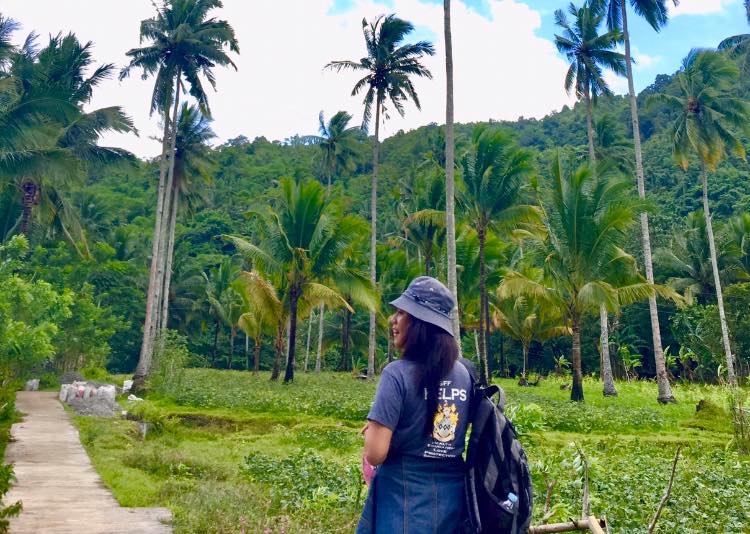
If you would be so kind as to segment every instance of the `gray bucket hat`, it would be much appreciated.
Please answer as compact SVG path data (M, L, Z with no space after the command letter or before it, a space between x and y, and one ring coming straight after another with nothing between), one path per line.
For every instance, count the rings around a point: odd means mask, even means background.
M439 327L454 337L452 315L456 300L446 286L436 279L428 276L421 276L414 279L403 293L396 299L389 303L396 308L402 310L421 320Z

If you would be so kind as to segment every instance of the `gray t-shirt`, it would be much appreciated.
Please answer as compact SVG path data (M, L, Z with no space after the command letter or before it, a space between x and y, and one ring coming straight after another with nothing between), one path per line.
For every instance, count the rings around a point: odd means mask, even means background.
M442 382L438 396L438 408L433 417L432 433L427 436L424 431L426 412L425 390L419 390L416 378L420 364L407 360L397 360L387 365L383 370L374 401L367 418L383 425L393 431L389 455L404 455L428 458L455 458L462 455L468 423L472 389L470 375L464 366L457 362Z

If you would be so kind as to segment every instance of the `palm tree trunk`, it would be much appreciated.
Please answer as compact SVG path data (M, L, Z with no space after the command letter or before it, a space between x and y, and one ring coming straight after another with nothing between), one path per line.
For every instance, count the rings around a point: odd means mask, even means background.
M722 290L718 266L716 250L709 207L707 177L706 167L704 162L701 158L701 171L703 187L703 197L704 213L706 224L706 230L709 242L710 256L716 290L717 302L719 312L723 343L726 357L728 380L731 386L737 386L737 381L734 369L734 361L731 349L730 342L729 331L725 315Z
M584 401L584 394L582 386L582 374L581 351L580 328L580 317L572 317L572 363L573 367L572 378L571 401Z
M176 221L179 191L176 185L174 178L176 151L176 141L178 133L178 118L180 95L180 74L178 70L172 121L172 131L168 172L167 179L165 204L164 208L168 218L163 218L162 243L160 244L161 256L163 264L161 268L162 284L161 290L157 287L161 301L157 300L158 309L161 313L156 320L157 328L152 334L154 341L158 339L157 348L157 356L162 353L164 346L164 336L167 328L169 299L169 284L171 280L172 260L174 240L174 225Z
M587 85L584 96L586 107L587 129L589 156L591 166L595 165L596 161L593 125L593 106L589 90Z
M30 180L25 180L22 185L23 196L22 199L22 209L23 207L21 222L21 233L26 236L28 236L31 216L33 207L38 189L37 184Z
M523 356L523 361L522 376L525 381L527 376L528 362L528 343L524 342L523 342L522 346Z
M234 327L232 326L230 329L230 350L228 360L228 369L230 370L232 369L234 349L234 341L236 336L236 332Z
M157 204L155 216L155 226L152 244L152 251L143 334L142 344L137 367L133 376L133 385L132 390L136 393L142 390L151 365L158 307L160 300L160 291L162 284L162 277L159 269L163 262L162 236L164 232L163 223L165 206L170 191L166 184L167 168L167 149L170 138L170 123L168 110L164 110L165 120L157 197ZM177 95L179 97L179 70L178 72Z
M351 313L345 308L343 312L342 337L341 357L340 366L340 370L345 372L348 368L349 362L350 328L351 322Z
M602 368L603 390L604 396L617 396L617 393L614 382L612 372L609 347L608 314L605 306L600 304L601 346Z
M283 350L283 337L284 321L279 319L277 326L277 330L275 344L275 355L274 362L271 375L270 380L274 381L278 379L280 372L280 367Z
M173 187L169 218L167 222L168 226L167 235L166 260L164 274L164 286L162 292L162 302L160 320L159 318L158 345L157 354L162 354L165 346L165 336L168 325L168 320L169 300L172 270L176 222L179 200L179 187Z
M637 100L633 77L631 49L627 17L627 2L622 1L621 6L623 32L625 47L626 71L628 83L635 156L637 185L639 197L645 200L645 182ZM652 339L658 389L657 402L662 403L673 403L677 401L673 395L667 374L661 339L656 295L649 296L649 312L652 331ZM640 213L641 235L643 246L645 270L647 280L650 284L654 283L652 255L648 214L644 211Z
M284 380L285 384L293 381L294 377L295 356L296 346L297 314L297 307L299 295L297 289L293 287L290 290L290 306L288 354L286 369Z
M320 373L321 369L322 358L323 340L325 323L324 320L325 305L321 303L319 310L318 340L317 347L317 351L315 369L315 373Z
M254 337L254 373L258 375L260 363L261 349L260 336Z
M304 365L303 370L306 374L308 370L309 357L310 351L310 344L312 328L313 321L314 317L314 313L312 313L308 320L308 329L306 343L306 347Z
M485 250L485 240L486 238L484 226L480 224L477 229L479 240L480 278L480 322L479 326L480 338L479 348L480 374L480 379L483 385L489 384L489 372L487 354L487 338L486 325L487 327L486 314L487 310L485 303L487 298L486 277Z
M211 366L212 368L215 367L216 356L217 354L217 349L219 330L220 324L218 318L215 321L215 327L213 347L212 353Z
M245 356L246 370L249 371L251 367L250 355L249 348L249 337L247 333L246 332L244 333L245 339Z
M370 276L373 287L376 287L376 276L377 212L377 197L379 154L379 133L381 102L380 95L376 95L376 109L375 134L373 152L373 171L371 189L371 207L370 211L371 221ZM369 320L368 363L367 375L369 379L373 379L375 372L376 336L376 311L370 311Z
M445 152L446 198L446 233L447 239L448 287L458 303L455 228L455 204L454 151L454 114L452 41L450 7L450 0L444 0L444 21L446 68L446 115L445 138L446 143ZM459 358L461 355L461 347L460 324L458 310L457 308L452 316L454 336L457 342L459 350Z

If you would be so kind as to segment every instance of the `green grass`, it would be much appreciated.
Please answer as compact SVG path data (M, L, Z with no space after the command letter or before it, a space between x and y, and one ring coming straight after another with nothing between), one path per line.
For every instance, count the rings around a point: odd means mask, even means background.
M191 369L167 384L143 405L125 404L134 416L156 424L142 441L135 421L76 417L82 440L99 472L123 506L166 506L174 511L176 533L280 532L319 533L353 532L365 493L358 470L362 441L358 431L372 401L375 384L355 380L346 374L299 375L291 386L269 382L267 373L256 377L247 373ZM592 511L607 517L615 532L643 532L663 493L677 444L684 446L672 497L660 520L658 532L750 532L750 460L726 448L731 436L722 389L709 386L674 386L678 404L657 405L655 384L647 382L618 383L619 397L604 399L598 382L585 380L585 404L571 403L559 380L550 379L535 387L520 387L512 380L500 380L532 465L537 500L536 519L542 516L546 477L556 480L552 501L555 521L580 515L581 475L575 471L573 440L591 457ZM713 401L712 411L696 414L695 406L701 398Z

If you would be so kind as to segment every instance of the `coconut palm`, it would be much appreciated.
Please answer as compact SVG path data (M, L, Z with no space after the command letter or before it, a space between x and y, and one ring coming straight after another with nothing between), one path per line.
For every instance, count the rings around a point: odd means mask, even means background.
M452 38L450 8L451 0L444 0L444 24L446 67L446 115L445 138L445 170L446 216L447 266L448 270L447 277L449 289L458 303L458 293L456 255L455 199L455 179L454 154L455 150L454 131L453 67ZM459 354L461 350L460 320L457 312L453 317L453 324L454 336L458 342Z
M218 338L222 324L231 326L234 321L231 319L237 312L236 308L241 306L241 295L232 287L240 274L240 269L234 258L225 258L215 267L211 268L208 273L201 273L205 283L205 292L209 307L210 313L214 318L214 336L211 365L215 365L217 352Z
M297 324L300 302L309 310L323 301L327 306L337 308L342 307L353 310L342 294L351 295L375 308L374 290L363 273L342 266L340 261L358 235L356 218L335 216L331 211L323 187L317 182L298 183L283 177L280 181L280 195L268 222L267 237L259 246L237 236L227 237L262 272L266 271L280 275L288 281L283 300L289 316L288 355L284 383L292 381L294 376Z
M56 224L80 254L76 241L85 241L79 220L67 194L72 184L81 185L88 170L99 165L135 160L133 154L118 148L97 146L101 135L110 131L135 132L132 122L118 106L83 112L83 106L89 102L97 85L113 73L113 66L109 64L97 66L89 76L86 72L93 67L92 42L80 43L74 34L50 36L47 46L39 50L32 39L28 39L22 48L10 55L8 77L3 79L3 103L0 118L4 132L0 136L0 173L13 176L20 195L21 215L19 219L20 232L28 235L34 211L47 225Z
M750 278L750 214L743 213L733 217L729 221L729 236L734 246L737 256L737 260L743 272L742 275L743 278Z
M596 158L595 153L593 119L593 104L600 95L612 95L611 91L603 77L603 67L621 75L625 74L625 56L615 51L616 47L622 40L622 34L616 30L599 35L599 27L605 16L604 11L599 4L584 3L579 9L572 2L567 9L573 20L573 24L569 22L562 9L555 12L555 23L564 30L563 35L555 35L555 43L559 51L565 55L570 63L565 79L564 86L568 93L574 92L576 97L584 102L586 109L587 127L590 161L595 162Z
M261 336L266 329L279 324L282 316L282 304L277 295L276 291L271 282L262 277L258 271L247 271L240 274L238 281L238 288L244 303L243 312L238 321L239 328L254 340L254 362L253 369L255 374L259 373L260 364Z
M479 338L481 379L486 384L489 380L489 370L487 352L487 342L490 319L485 254L485 246L489 229L509 237L520 226L533 224L538 218L538 210L534 207L523 203L522 190L531 177L533 170L533 157L530 151L518 147L509 133L503 130L486 126L477 126L472 134L472 149L461 161L463 187L459 194L459 202L464 209L468 219L472 221L478 235L480 276L479 280L480 310Z
M527 296L521 296L513 298L501 298L494 301L493 321L502 332L521 343L523 359L522 366L521 383L525 384L527 380L528 360L529 347L532 341L543 342L555 337L570 335L570 328L565 324L558 308L553 306L549 306L547 302ZM542 283L543 269L527 266L521 272L528 278Z
M407 237L417 248L424 263L423 274L434 277L433 266L433 259L436 251L440 250L440 246L445 236L445 217L444 212L445 192L445 183L441 172L426 176L418 176L411 191L411 208L403 223L404 232Z
M154 17L142 21L140 28L141 43L148 41L146 46L129 50L130 63L120 73L120 79L128 76L133 68L141 69L143 79L155 75L156 79L150 105L150 112L158 111L164 117L164 128L151 263L143 341L138 365L134 377L134 389L141 388L150 369L154 344L158 332L159 312L163 306L165 275L172 267L167 263L168 251L168 221L171 208L177 135L176 130L181 92L187 81L188 91L197 101L202 112L210 117L209 103L201 77L215 90L216 84L212 70L216 65L236 67L226 52L226 48L235 53L240 51L232 28L226 21L208 18L209 11L223 7L221 0L162 0ZM170 105L173 109L170 118Z
M541 282L518 271L507 271L498 290L499 297L504 299L523 296L536 299L546 307L556 307L571 328L572 342L573 382L570 400L583 401L581 357L581 324L585 314L600 311L602 303L609 312L615 312L621 305L647 298L658 288L636 274L634 258L619 247L625 238L625 232L633 224L639 205L628 193L630 186L628 181L599 169L595 174L585 165L572 172L566 170L558 153L552 164L552 194L545 206L544 222L548 235L544 252L544 276ZM629 273L629 281L623 284L613 284L613 272Z
M414 43L404 43L405 38L415 29L412 24L392 15L380 16L370 23L363 19L362 24L367 52L367 56L357 61L332 61L325 66L336 71L347 70L367 73L355 85L352 91L352 97L365 90L364 107L362 126L366 130L372 117L372 107L375 106L375 119L373 149L373 167L370 208L371 228L370 261L370 277L373 288L377 282L376 270L377 260L377 197L379 154L379 131L382 113L384 120L389 117L389 110L386 106L387 100L402 117L405 113L404 103L409 100L413 101L417 109L421 109L420 102L412 82L413 77L432 77L431 73L419 61L426 55L434 55L433 45L425 41ZM368 359L368 377L372 378L375 372L376 314L372 310L370 317Z
M343 170L353 171L355 167L355 157L358 151L357 147L361 131L358 127L349 127L352 117L347 111L340 111L333 115L327 123L322 110L319 115L319 135L305 137L308 142L318 145L322 152L322 165L327 183L327 193L330 194L332 180L339 177Z
M638 109L633 76L631 45L628 18L627 0L599 0L607 12L607 25L610 30L622 31L625 50L625 62L628 85L634 147L636 177L639 197L645 200L645 181ZM675 401L670 387L661 340L657 304L655 298L649 300L649 307L658 392L657 401L663 403ZM667 2L663 0L630 0L630 4L635 13L645 19L652 28L658 32L667 24L668 18ZM648 215L644 210L640 215L641 237L643 247L646 278L650 283L654 283L652 254ZM675 5L678 1L672 0Z
M656 262L667 277L667 283L677 291L681 292L688 303L696 300L701 304L705 305L716 291L710 256L710 248L707 233L706 222L703 210L698 210L688 215L684 227L675 231L670 240L668 247L657 249L655 256ZM720 233L718 237L717 250L717 263L722 277L730 276L735 258L730 236Z
M745 149L736 133L739 129L750 133L750 103L734 95L733 90L739 75L739 68L722 54L710 51L693 51L685 58L681 71L676 75L681 95L653 94L649 101L661 102L676 112L677 117L667 132L673 144L673 152L679 166L687 170L691 156L698 158L703 188L703 207L721 327L727 365L728 381L736 385L736 379L728 329L724 308L717 254L711 218L708 194L708 172L713 171L730 150L745 159Z
M187 200L189 206L194 207L195 199L203 189L195 182L199 180L204 184L210 182L209 167L211 160L207 148L208 141L216 137L210 126L211 120L196 107L182 103L177 126L177 134L175 146L174 163L170 210L166 224L167 240L166 255L166 265L171 267L165 271L162 304L158 325L159 330L167 328L171 279L177 215L181 196ZM163 350L164 336L159 336L159 350Z
M719 44L718 49L726 52L732 57L744 56L743 70L746 72L750 69L750 34L742 34L730 37L724 40ZM750 0L744 0L744 5L748 22L750 25Z

